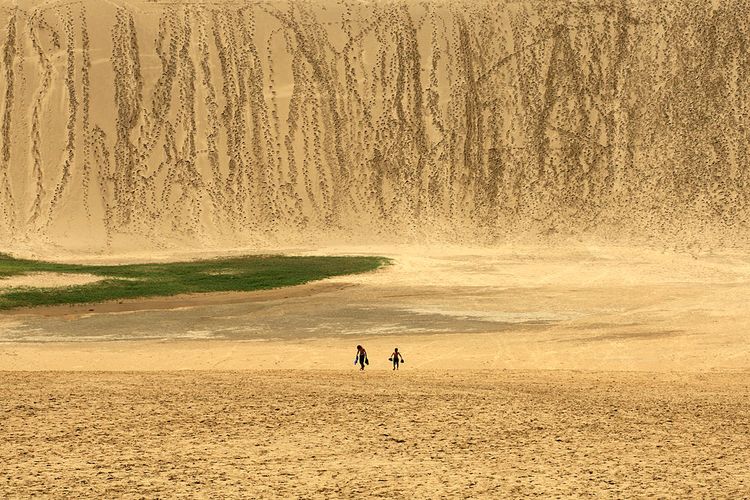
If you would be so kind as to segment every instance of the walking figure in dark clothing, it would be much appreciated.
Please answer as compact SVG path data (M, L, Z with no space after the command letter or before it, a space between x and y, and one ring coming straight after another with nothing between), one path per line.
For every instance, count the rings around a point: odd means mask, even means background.
M356 365L358 362L360 365L360 370L365 370L365 365L369 365L369 360L368 360L366 351L361 345L357 345L357 352L354 363Z
M388 359L393 362L393 370L398 370L399 368L399 363L403 363L404 361L403 357L402 356L399 352L398 348L395 348L391 358Z

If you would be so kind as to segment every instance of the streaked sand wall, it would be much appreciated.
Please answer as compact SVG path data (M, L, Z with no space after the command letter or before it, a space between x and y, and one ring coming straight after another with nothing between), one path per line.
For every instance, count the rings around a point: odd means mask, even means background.
M430 1L218 1L188 2L83 0L4 2L0 3L0 232L8 248L47 242L70 248L147 248L167 244L209 246L392 241L455 241L484 243L512 239L587 237L682 245L716 246L748 243L750 84L750 4L746 1Z

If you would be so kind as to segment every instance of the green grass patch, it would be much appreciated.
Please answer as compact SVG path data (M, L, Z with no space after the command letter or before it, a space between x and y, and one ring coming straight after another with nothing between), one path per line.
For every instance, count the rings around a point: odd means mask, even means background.
M250 256L172 263L117 265L78 265L19 259L0 253L0 278L37 272L88 274L101 276L104 280L84 285L53 288L15 288L0 292L0 310L46 305L88 303L143 297L169 296L178 294L262 290L297 285L334 276L368 272L390 263L388 259L380 257L338 256L327 257L305 256Z

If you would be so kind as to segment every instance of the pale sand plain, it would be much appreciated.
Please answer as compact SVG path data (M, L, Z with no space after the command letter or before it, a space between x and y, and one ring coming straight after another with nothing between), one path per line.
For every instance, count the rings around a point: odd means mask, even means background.
M750 457L750 361L747 304L750 267L740 255L689 256L681 253L581 245L567 248L381 247L369 251L394 257L393 266L367 275L340 277L296 288L255 293L183 297L5 313L0 316L0 360L3 422L0 480L8 497L40 494L53 496L332 497L408 495L417 498L456 497L746 497L750 491L744 468ZM353 366L354 344L366 346L372 363L363 374ZM395 374L386 359L395 345L404 353L407 363ZM364 253L363 248L329 248L326 253Z
M406 370L400 372L290 371L200 371L131 373L29 372L4 373L0 393L2 420L0 447L0 489L5 497L175 498L343 498L366 497L459 498L581 498L745 498L748 494L747 464L750 459L750 391L747 374L693 374L621 372Z

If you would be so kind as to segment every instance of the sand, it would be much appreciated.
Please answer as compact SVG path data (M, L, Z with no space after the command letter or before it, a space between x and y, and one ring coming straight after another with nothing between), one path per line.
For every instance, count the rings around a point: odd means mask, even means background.
M750 200L748 0L679 1L353 0L0 0L0 251L20 257L91 263L151 262L254 253L381 255L394 258L394 266L379 272L261 293L188 296L0 312L0 497L349 497L359 494L418 497L748 497L748 391L750 367ZM363 375L352 366L353 346L364 343L373 362ZM408 359L403 371L392 373L386 358L396 344Z
M0 369L90 369L94 370L296 368L326 369L349 365L354 345L362 343L383 361L395 345L419 354L413 362L424 368L572 369L674 371L736 370L750 368L750 314L746 306L750 297L750 262L741 254L693 256L682 253L584 245L576 247L498 247L493 249L470 247L354 247L319 249L317 253L342 254L372 253L392 256L394 265L374 273L334 278L296 288L241 294L221 294L44 308L0 314L0 342L5 356L0 356Z
M83 273L63 273L37 272L14 276L0 278L0 294L6 291L16 288L30 287L37 288L55 288L89 284L94 283L103 279L102 277Z
M353 496L433 498L564 497L743 498L750 490L746 469L750 456L750 374L674 374L536 371L409 371L392 372L296 371L121 373L5 373L0 388L0 488L6 496L100 497L349 498Z
M23 253L72 249L93 253L168 248L224 249L239 246L274 249L285 245L377 242L448 242L481 243L574 240L580 237L685 249L748 246L747 122L750 115L750 62L746 46L748 0L700 2L628 0L624 2L479 0L392 1L136 0L1 0L0 15L0 239L6 248Z

